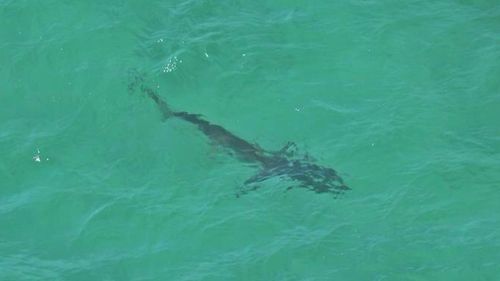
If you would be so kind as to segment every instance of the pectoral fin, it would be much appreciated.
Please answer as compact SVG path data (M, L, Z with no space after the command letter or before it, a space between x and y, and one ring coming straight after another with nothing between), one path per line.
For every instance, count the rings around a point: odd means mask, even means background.
M244 182L245 185L251 185L257 183L259 183L266 180L272 176L270 173L264 170L261 170L255 175L251 177Z
M241 187L240 188L236 194L236 197L240 198L239 197L249 192L257 189L262 187L258 184L266 180L272 176L272 175L267 172L263 170L261 170L255 175L249 178L245 181L243 186Z

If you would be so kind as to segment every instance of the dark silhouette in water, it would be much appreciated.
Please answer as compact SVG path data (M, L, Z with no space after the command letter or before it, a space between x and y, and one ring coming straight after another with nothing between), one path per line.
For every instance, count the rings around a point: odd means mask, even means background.
M330 193L337 195L342 193L350 188L344 184L343 180L334 169L313 164L311 159L307 155L302 158L294 158L296 147L294 143L288 142L280 151L266 151L256 144L252 144L241 138L233 134L221 126L211 123L203 119L201 115L178 111L171 110L167 103L152 89L146 86L141 76L135 76L129 86L129 90L133 91L138 88L143 93L154 101L158 107L164 119L175 117L196 125L211 141L230 150L235 157L241 161L260 166L260 171L254 176L248 179L244 182L244 186L237 196L259 188L258 183L262 182L272 177L285 177L295 182L288 190L296 186L308 189L317 193Z

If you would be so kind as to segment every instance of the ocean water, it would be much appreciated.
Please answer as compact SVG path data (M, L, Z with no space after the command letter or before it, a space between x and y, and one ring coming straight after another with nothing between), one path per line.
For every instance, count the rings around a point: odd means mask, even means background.
M497 1L477 0L415 1L211 1L207 0L137 1L2 1L0 10L0 280L460 280L500 280L500 6ZM301 152L310 154L318 164L336 169L351 189L339 197L314 193L300 187L286 191L286 180L272 177L258 189L236 199L236 192L257 170L227 155L221 147L216 147L193 125L177 119L164 120L152 101L140 93L128 91L132 73L141 73L145 86L153 88L176 110L194 113L267 150L278 150L289 141L295 142Z

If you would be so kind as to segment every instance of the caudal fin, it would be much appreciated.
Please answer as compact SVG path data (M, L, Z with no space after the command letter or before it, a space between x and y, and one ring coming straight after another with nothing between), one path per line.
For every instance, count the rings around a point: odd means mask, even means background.
M144 75L139 72L135 70L129 70L129 79L130 81L128 86L129 92L134 92L137 90L144 94L155 102L159 109L162 114L162 119L167 119L172 116L173 116L174 112L170 108L168 105L154 89L147 85L144 78Z
M162 119L166 119L172 116L174 112L170 109L167 103L152 89L143 85L141 87L141 91L153 100L157 105L159 109L162 114Z

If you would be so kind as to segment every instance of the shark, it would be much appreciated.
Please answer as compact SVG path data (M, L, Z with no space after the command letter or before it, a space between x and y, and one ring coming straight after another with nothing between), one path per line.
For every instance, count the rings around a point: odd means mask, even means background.
M336 197L351 189L345 183L336 170L315 163L314 159L307 154L297 157L297 145L293 142L287 142L283 148L277 151L266 150L256 143L252 143L232 133L222 126L209 122L201 114L195 114L184 111L174 111L160 95L157 91L146 84L143 76L136 75L128 85L129 91L133 92L138 90L153 101L160 112L163 120L177 118L192 124L213 143L228 150L230 154L240 161L258 167L257 173L245 181L236 194L237 197L259 188L268 179L277 177L289 181L290 185L285 191L298 187L318 193L330 193Z

